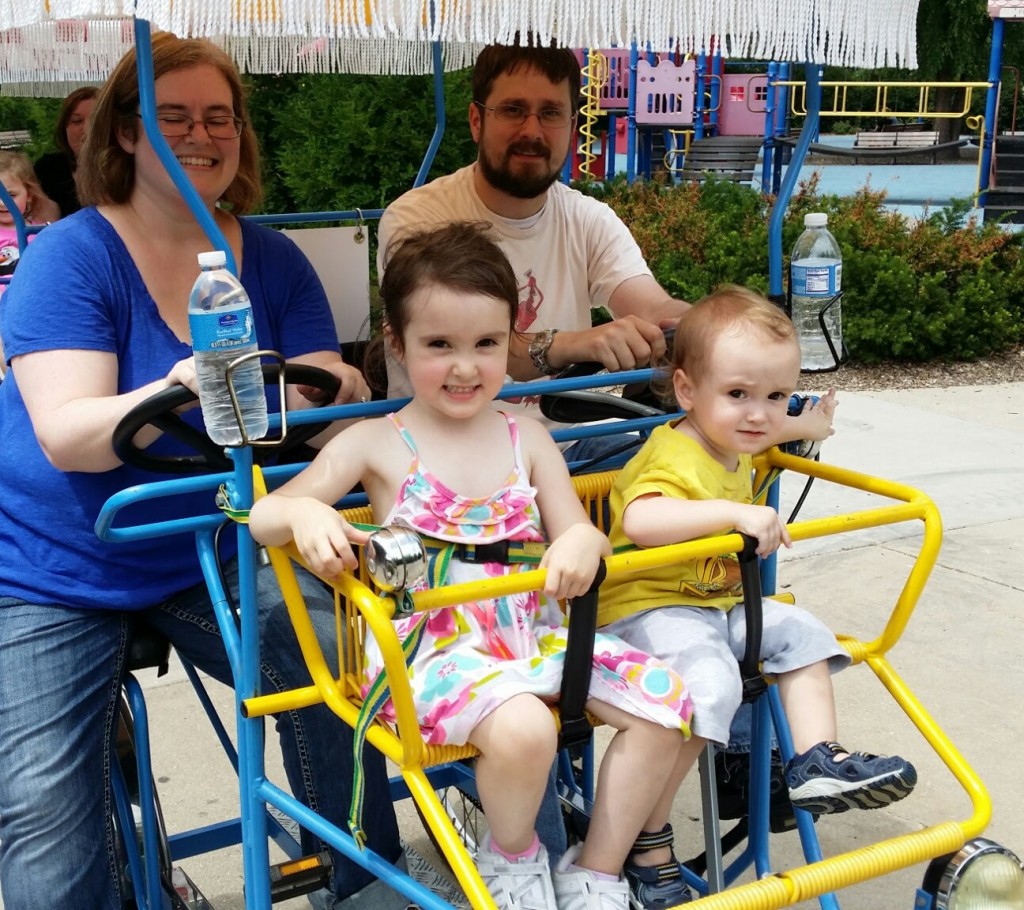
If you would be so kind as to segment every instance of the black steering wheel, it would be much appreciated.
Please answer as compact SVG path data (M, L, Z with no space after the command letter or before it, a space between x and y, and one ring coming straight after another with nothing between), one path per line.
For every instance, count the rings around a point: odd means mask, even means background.
M648 381L639 381L625 385L620 395L593 389L583 389L541 394L539 403L542 414L549 419L562 423L587 423L612 419L626 419L661 415L677 409L673 406L661 400ZM606 371L604 365L598 362L581 362L568 366L551 378L556 379L574 378L594 375ZM672 351L675 329L665 329L664 334L668 351Z
M197 395L185 386L175 386L157 393L136 406L122 418L113 433L112 444L115 453L124 462L149 471L174 474L233 471L233 462L224 454L224 447L215 443L203 432L185 421L175 410L197 400ZM284 380L286 384L312 386L326 393L326 401L333 401L340 384L338 378L328 371L308 365L288 363L284 365ZM138 447L134 442L135 435L147 425L151 425L189 446L195 452L181 455L156 455ZM301 446L324 430L331 422L323 421L289 428L284 442L280 446L254 448L254 459L260 461L259 455L272 453L279 458ZM280 364L266 364L262 366L265 385L274 385L279 383Z

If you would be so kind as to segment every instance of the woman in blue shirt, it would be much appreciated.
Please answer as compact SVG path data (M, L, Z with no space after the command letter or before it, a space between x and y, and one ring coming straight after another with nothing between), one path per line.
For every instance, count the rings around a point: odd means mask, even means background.
M121 463L111 446L113 428L134 406L171 385L196 388L186 306L199 252L211 245L155 154L140 120L134 50L123 58L98 96L78 171L79 189L85 209L44 230L24 258L0 312L0 327L11 371L0 387L0 658L0 877L6 910L58 907L118 909L107 761L128 641L139 623L158 629L194 664L229 685L233 680L192 542L185 537L105 544L92 532L98 510L111 493L158 476ZM254 208L260 196L258 151L234 62L213 44L161 34L152 39L157 117L170 148L227 238L252 302L259 341L290 360L327 369L341 381L336 403L356 401L370 394L359 371L342 363L325 294L310 265L289 239L237 217ZM322 706L277 717L288 780L299 799L333 821L343 823L349 800L351 747L347 729ZM268 692L310 684L272 576L259 578L263 689ZM332 890L313 895L315 906L333 907L349 896L370 910L405 907L405 900L336 853ZM402 854L382 759L368 756L371 846L388 861ZM322 618L324 641L333 641L333 609L318 583L308 580L311 613ZM196 502L179 497L147 508L148 521L197 512ZM134 441L152 451L173 450L175 443L148 427ZM237 569L228 550L228 587L237 595ZM296 391L288 406L309 406ZM197 407L187 419L201 422ZM209 493L198 508L209 511Z

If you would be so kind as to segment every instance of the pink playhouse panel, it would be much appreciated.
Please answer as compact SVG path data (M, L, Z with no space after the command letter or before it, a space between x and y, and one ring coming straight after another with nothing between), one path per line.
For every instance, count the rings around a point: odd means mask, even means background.
M718 116L718 135L747 136L762 135L764 131L764 121L766 109L767 78L765 74L735 73L723 75Z
M637 124L675 126L690 125L693 121L695 80L695 62L691 59L678 66L670 60L663 60L655 66L643 60L638 61L636 87L637 95L635 108Z
M598 103L601 110L624 111L628 109L629 104L630 52L629 48L613 48L589 51L591 54L600 53L607 62L607 79L601 84ZM576 50L577 60L583 65L584 55L583 50Z
M988 9L988 15L992 18L1024 18L1024 0L989 0L987 7Z

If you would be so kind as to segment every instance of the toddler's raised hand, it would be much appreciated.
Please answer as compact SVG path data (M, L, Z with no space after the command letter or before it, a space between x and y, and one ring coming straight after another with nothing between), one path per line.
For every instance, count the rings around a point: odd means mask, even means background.
M763 558L776 551L780 545L791 547L792 541L787 528L778 513L772 507L756 505L738 504L735 525L736 530L754 537L758 540L757 555Z
M569 527L552 542L542 559L540 566L547 569L547 574L544 593L550 597L560 599L576 597L586 593L596 574L602 556L610 555L610 545L606 536L589 522L580 522Z
M818 401L809 401L804 410L796 419L801 421L802 438L813 441L822 441L834 434L833 421L835 410L837 404L834 388L830 388Z
M326 578L334 578L346 569L353 570L358 566L358 560L352 548L352 543L364 543L369 536L369 532L356 530L333 508L316 499L306 498L291 502L293 513L292 530L295 545L306 564L314 573Z

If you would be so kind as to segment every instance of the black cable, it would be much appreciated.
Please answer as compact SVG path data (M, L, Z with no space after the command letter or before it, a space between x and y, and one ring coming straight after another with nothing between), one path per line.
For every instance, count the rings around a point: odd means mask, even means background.
M229 519L226 519L215 529L213 543L215 563L225 598L236 620L236 624L240 624L240 614L236 604L232 598L227 580L223 563L221 558L220 545L221 535L225 528L235 523Z
M786 523L787 525L793 523L803 505L815 478L812 476L807 478L806 483ZM813 460L817 462L820 460L820 454L815 455Z

